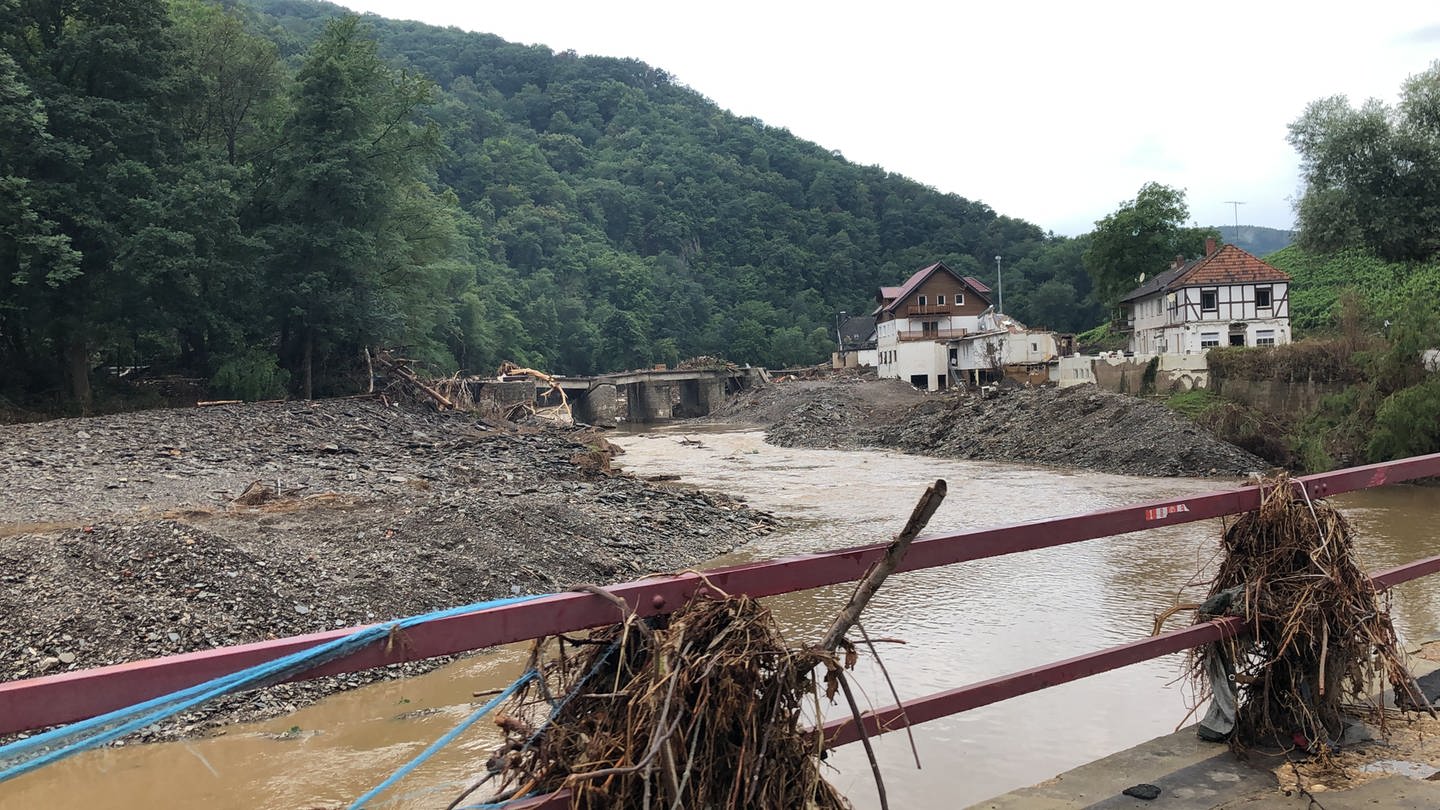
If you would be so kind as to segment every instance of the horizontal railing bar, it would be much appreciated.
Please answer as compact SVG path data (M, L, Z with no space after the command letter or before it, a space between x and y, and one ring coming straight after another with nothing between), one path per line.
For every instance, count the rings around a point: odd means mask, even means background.
M912 725L977 708L1054 686L1235 636L1244 628L1244 619L1228 617L1089 653L905 702L861 715L867 735L897 730ZM1371 577L1376 590L1382 591L1401 583L1440 571L1440 556L1434 556L1383 571ZM827 748L860 740L860 728L851 716L824 723Z
M1227 617L1005 675L862 714L864 733L869 736L891 732L1065 683L1189 649L1238 635L1245 627L1241 617ZM1440 571L1440 555L1381 571L1371 577L1376 589L1381 590ZM826 749L859 741L861 733L853 717L843 717L822 724ZM570 794L567 790L508 805L515 810L537 810L569 806Z
M353 633L358 627L195 652L0 684L0 734L75 721L130 705ZM897 572L919 570L1245 512L1258 507L1261 491L1255 486L1012 525L922 538L914 542ZM543 636L576 631L613 622L617 618L614 604L596 595L571 592L420 624L404 631L404 643L377 644L293 678L299 680L469 651ZM760 597L854 581L884 552L884 542L860 547L719 568L700 574L690 573L631 582L607 588L643 617L673 611L708 583L725 592ZM1313 498L1424 477L1440 476L1440 453L1294 479Z

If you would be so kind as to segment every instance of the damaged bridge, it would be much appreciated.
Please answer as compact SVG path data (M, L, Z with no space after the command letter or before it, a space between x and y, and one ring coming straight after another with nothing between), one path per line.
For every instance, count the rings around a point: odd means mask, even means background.
M692 418L707 416L730 395L747 389L765 378L765 370L751 367L727 368L715 369L665 370L640 370L585 377L551 377L554 387L562 388L576 420L590 424L612 426L619 416L632 423L654 423L676 418ZM510 404L533 401L540 405L558 405L559 399L550 382L522 380L483 384L501 388L497 400Z

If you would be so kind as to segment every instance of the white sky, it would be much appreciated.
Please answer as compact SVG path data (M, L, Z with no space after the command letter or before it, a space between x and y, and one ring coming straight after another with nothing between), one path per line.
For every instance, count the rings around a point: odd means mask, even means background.
M757 117L864 164L875 164L1062 234L1081 234L1151 180L1186 189L1192 219L1203 225L1232 224L1235 214L1227 200L1240 200L1239 223L1292 228L1292 200L1299 194L1298 159L1285 140L1287 127L1312 100L1331 95L1394 100L1404 79L1440 58L1440 3L1381 0L1363 3L1302 2L1031 2L1012 0L972 3L903 0L806 2L736 0L703 6L678 0L586 0L341 0L354 10L495 34L508 40L591 54L633 57L659 68L738 115Z

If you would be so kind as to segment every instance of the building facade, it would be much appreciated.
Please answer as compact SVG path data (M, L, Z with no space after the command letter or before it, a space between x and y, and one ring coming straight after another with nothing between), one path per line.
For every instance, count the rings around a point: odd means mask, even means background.
M941 262L920 269L898 287L881 287L876 295L877 306L872 314L876 319L876 367L879 378L902 378L919 388L933 391L948 387L950 383L951 342L980 330L980 317L990 309L989 288L972 277L962 277Z
M1171 267L1133 290L1120 300L1126 327L1130 332L1129 350L1136 355L1201 353L1215 346L1272 346L1291 342L1288 312L1289 275L1231 244L1215 247L1213 240L1207 240L1206 256L1189 262L1178 259Z

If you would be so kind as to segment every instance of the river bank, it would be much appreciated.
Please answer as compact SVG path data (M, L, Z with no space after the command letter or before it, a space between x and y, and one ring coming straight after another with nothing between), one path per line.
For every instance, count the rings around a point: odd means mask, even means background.
M898 380L839 378L835 380L779 383L740 395L711 418L715 421L765 427L767 441L778 446L829 449L886 449L946 458L1023 463L1140 476L1234 477L1270 469L1271 465L1178 415L1158 402L1097 390L1094 386L1022 388L1003 388L986 397L967 392L925 394Z
M0 680L10 680L379 621L519 593L553 592L578 584L613 582L709 560L771 530L775 519L725 496L609 472L610 445L592 433L519 427L370 400L331 401L164 410L0 427L0 486L12 496L0 516ZM147 738L183 735L226 723L276 716L337 690L432 669L445 661L434 660L271 688L220 703L145 734Z

